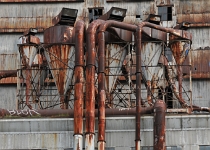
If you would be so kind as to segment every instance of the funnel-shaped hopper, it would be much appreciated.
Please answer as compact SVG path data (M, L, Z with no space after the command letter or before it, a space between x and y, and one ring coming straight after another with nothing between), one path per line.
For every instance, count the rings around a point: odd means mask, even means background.
M174 37L175 38L173 35L170 35L170 40L172 40L171 44L170 45L173 55L177 65L182 65L186 58L190 49L190 46L189 41L180 41L174 40L173 42Z
M156 73L157 69L156 69L162 50L162 44L160 43L154 42L150 42L148 43L142 43L141 57L142 61L142 66L145 66L143 67L142 68L142 72L147 81L151 81L153 76Z
M45 81L46 75L47 75L45 70L41 70L39 67L43 64L43 59L41 55L42 54L37 54L37 50L38 51L36 46L30 46L22 45L24 46L20 46L20 53L22 57L21 56L21 61L25 69L22 70L23 77L26 78L26 71L27 69L30 74L30 79L28 79L32 85L34 89L38 89L38 86L42 86L44 83L44 79Z
M117 75L119 75L121 71L121 68L123 64L123 62L126 56L126 52L127 53L125 48L120 46L116 44L109 44L107 45L106 46L106 66L108 66L108 69L106 74L108 74L107 80L106 84L109 91L109 93L114 89L116 85L116 81L118 77Z
M37 49L36 45L20 45L19 49L21 57L21 61L23 66L22 74L24 79L25 79L26 87L25 96L26 94L26 103L29 108L33 108L32 107L29 103L31 103L31 101L35 101L39 99L38 97L40 94L40 88L43 84L44 86L44 81L46 77L46 73L45 70L40 70L39 66L40 67L43 63L41 54L37 54L38 49Z
M33 62L38 50L37 47L30 45L21 45L20 48L20 55L22 56L22 60L21 60L24 66L25 65L28 69L28 67L32 67L30 66L34 63Z
M61 108L66 108L66 106L64 106L64 99L67 92L69 88L69 86L72 80L75 63L75 50L74 46L66 45L61 45L56 44L47 48L45 51L45 55L53 77L60 96Z

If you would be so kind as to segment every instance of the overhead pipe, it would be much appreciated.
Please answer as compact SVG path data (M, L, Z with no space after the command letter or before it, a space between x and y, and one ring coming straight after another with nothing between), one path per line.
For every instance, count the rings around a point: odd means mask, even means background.
M85 24L83 20L80 20L76 22L75 29L75 66L74 75L75 79L74 100L74 150L82 150L83 148L83 124L83 101L84 97L83 93L84 77L84 48L83 44L84 42L84 38Z
M95 95L96 97L95 90L95 75L96 65L95 67L96 59L96 47L95 49L96 41L96 36L95 38L96 31L98 28L100 24L104 22L103 20L97 19L99 20L94 20L88 27L87 32L86 30L87 36L86 41L87 49L87 53L86 58L87 56L86 69L86 91L85 106L86 110L85 119L85 148L88 150L94 150L94 146L95 128Z
M165 116L166 106L163 100L157 100L154 105L154 133L153 131L154 135L154 150L166 150L165 137Z
M103 128L99 130L99 136L98 141L99 141L98 145L101 149L100 144L105 146L105 122L104 118L105 113L103 108L105 101L105 96L103 95L105 90L105 80L105 76L104 72L105 68L105 32L107 28L112 27L120 28L134 32L136 32L136 43L137 47L136 54L136 136L135 143L136 150L140 150L140 120L141 102L140 104L141 98L141 49L142 33L143 27L148 27L156 29L165 32L170 33L176 36L191 40L191 34L185 31L177 30L171 28L167 28L147 22L143 22L139 24L138 25L137 27L134 25L129 24L115 21L111 20L109 20L99 26L98 37L99 46L98 50L99 64L98 73L99 73L98 77L100 80L98 92L100 93L99 96L99 115L100 113L99 120L99 128ZM102 150L105 148L103 146Z

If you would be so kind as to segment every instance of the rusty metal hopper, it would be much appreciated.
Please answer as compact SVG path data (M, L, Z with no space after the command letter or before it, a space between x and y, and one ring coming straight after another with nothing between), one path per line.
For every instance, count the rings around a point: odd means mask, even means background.
M40 88L43 84L44 86L44 81L47 75L45 70L42 70L39 68L42 64L43 63L41 55L37 53L38 51L37 45L35 44L22 44L24 45L19 45L19 50L21 58L22 74L23 77L26 84L26 89L25 93L26 97L26 105L30 108L32 108L31 104L38 101L40 93Z
M175 60L177 65L182 65L184 62L187 56L190 49L190 45L188 41L175 41L171 43L170 46Z
M22 56L22 61L23 65L25 65L27 67L31 67L33 63L33 62L38 50L36 46L34 45L21 45L19 50L20 52L21 58Z
M75 47L73 46L75 41L75 31L74 27L69 26L65 25L56 25L58 26L53 26L49 28L44 31L44 42L46 45L45 51L44 52L53 77L60 97L61 108L64 109L68 108L68 102L66 101L64 105L64 103L66 94L68 90L73 77L75 62Z
M75 47L70 45L64 44L66 45L60 44L56 44L46 48L45 53L45 55L53 77L59 94L60 96L61 108L63 109L68 107L69 106L63 104L64 102L65 96L68 90L73 77L73 73L75 64Z
M108 75L106 83L108 91L111 92L116 86L116 81L118 77L117 75L119 75L121 71L121 68L123 64L123 62L126 56L127 51L126 51L125 47L123 47L117 44L107 44L106 47L106 66L108 66L108 70L106 70Z
M151 81L152 78L155 73L156 73L157 69L156 69L160 56L162 52L162 44L159 42L144 42L146 43L142 43L142 49L141 53L142 63L142 72L144 76L147 81Z

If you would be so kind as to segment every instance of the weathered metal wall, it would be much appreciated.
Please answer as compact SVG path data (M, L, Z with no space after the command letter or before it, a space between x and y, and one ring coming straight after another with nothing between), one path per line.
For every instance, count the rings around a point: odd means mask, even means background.
M36 27L41 31L53 25L51 20L54 17L59 13L63 6L64 7L78 9L78 14L79 18L77 19L83 19L87 22L89 21L88 17L89 15L88 8L99 7L104 7L104 12L106 12L113 6L124 8L128 10L127 12L127 16L125 19L126 22L130 21L134 22L135 20L136 15L140 15L144 21L150 12L150 11L154 12L154 3L153 1L151 5L151 1L138 3L136 2L135 4L130 2L116 3L106 3L106 1L102 1L88 0L84 2L72 2L46 3L32 3L1 3L0 8L0 22L2 22L0 26L0 31L3 32L22 32L29 28L34 28Z
M2 140L0 141L1 149L51 149L62 150L73 147L73 119L57 119L52 119L6 119L0 120L0 136ZM166 118L166 147L175 146L180 147L184 150L199 150L199 145L210 145L210 128L209 115L190 115L192 116L184 115L167 115ZM134 147L135 131L135 117L108 117L106 124L106 148L114 148L114 150L129 150ZM142 146L153 146L153 116L143 116L141 119L142 124L141 127L141 142ZM96 134L98 131L96 127Z
M2 107L5 107L9 109L15 109L17 105L15 104L17 104L16 101L16 88L17 88L16 84L12 85L0 85L0 103Z
M177 22L180 23L185 22L189 22L193 24L205 24L207 25L210 21L209 16L210 18L209 12L210 14L209 6L210 8L210 2L205 0L192 0L194 1L188 0L181 0L176 2L177 7L176 12L177 10Z
M209 91L210 80L208 79L194 79L192 83L192 93L193 105L201 106L202 107L209 107L210 105L209 94L208 90ZM190 84L189 79L184 79L183 86L183 87L186 91L187 94L188 92L188 96L183 92L183 97L189 104L189 98L190 94L189 89L190 91Z

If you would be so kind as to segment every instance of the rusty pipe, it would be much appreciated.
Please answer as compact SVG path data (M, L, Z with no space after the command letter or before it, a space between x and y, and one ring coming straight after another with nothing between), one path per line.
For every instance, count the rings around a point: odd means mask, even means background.
M99 61L98 72L98 91L99 95L98 104L98 115L99 113L98 120L98 149L100 150L104 150L105 148L105 98L106 100L105 93L105 31L110 27L115 27L124 29L129 30L134 32L136 28L136 26L120 22L109 20L100 25L98 33L98 57Z
M86 75L86 96L85 105L87 112L86 110L85 119L85 139L86 139L85 143L85 147L88 149L92 150L94 149L94 145L95 127L95 73L96 65L95 67L96 55L96 47L95 49L96 41L95 43L96 39L95 34L100 24L104 22L103 20L95 20L89 25L86 34L87 32L87 42L86 40L87 48L87 52Z
M75 81L74 100L74 150L83 149L83 136L82 138L83 132L83 101L84 97L83 93L84 75L84 49L83 45L84 41L84 35L85 25L84 21L80 20L76 22L75 27L75 69L74 78L75 76Z
M0 81L2 78L13 77L17 77L17 70L1 70L0 73Z
M210 108L208 107L201 107L193 105L192 106L192 111L199 111L210 112Z
M158 100L155 102L154 109L154 150L164 150L166 149L165 138L165 116L166 106L163 100Z
M18 110L12 109L14 110L4 109L0 109L0 117L3 118L28 118L32 117L33 118L38 117L36 118L42 117L42 118L46 117L57 118L74 118L74 110L72 109L33 109ZM128 116L135 116L136 114L136 109L134 108L128 108L118 109L114 108L112 109L105 109L105 114L107 117ZM151 107L145 107L141 109L141 114L151 114L154 112L154 108L153 106ZM86 109L83 109L83 112L82 117L84 118L87 111ZM98 116L98 111L96 108L95 115L96 116Z

